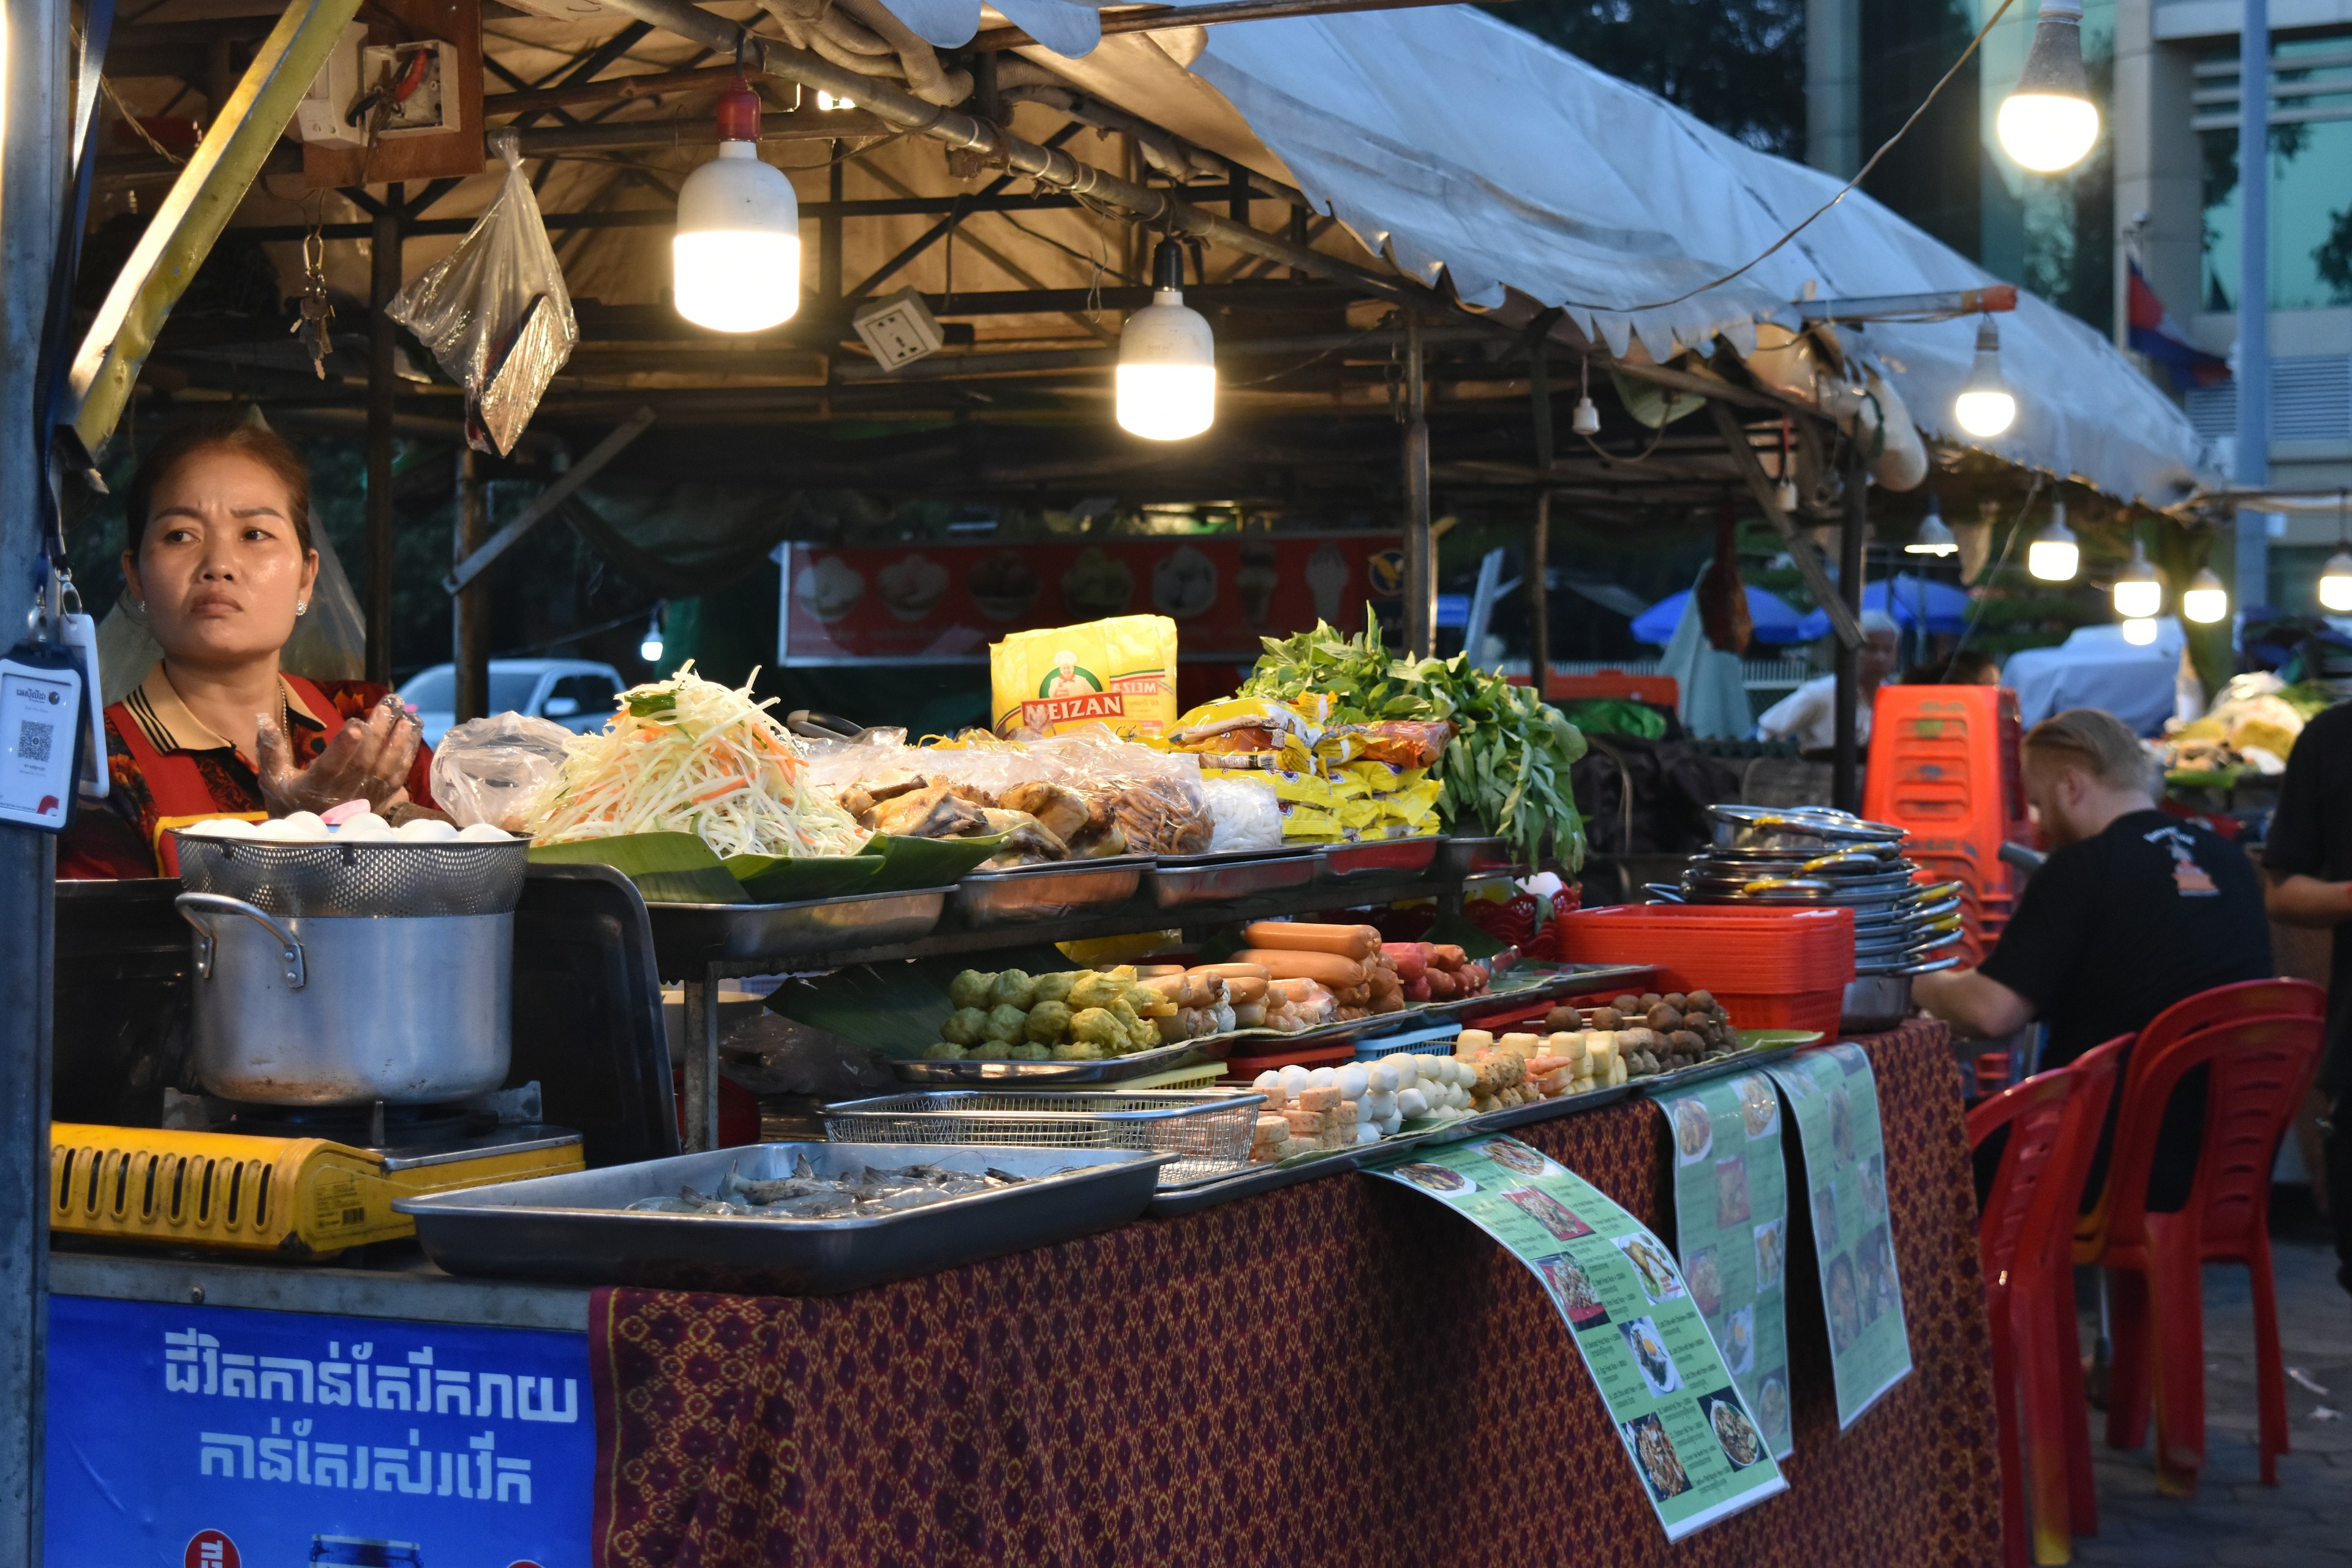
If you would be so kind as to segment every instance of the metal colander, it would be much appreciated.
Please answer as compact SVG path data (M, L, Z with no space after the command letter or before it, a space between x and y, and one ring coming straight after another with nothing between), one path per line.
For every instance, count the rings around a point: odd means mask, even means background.
M182 883L185 890L233 896L278 916L392 917L467 916L510 913L519 902L526 870L529 842L344 843L278 843L176 832Z

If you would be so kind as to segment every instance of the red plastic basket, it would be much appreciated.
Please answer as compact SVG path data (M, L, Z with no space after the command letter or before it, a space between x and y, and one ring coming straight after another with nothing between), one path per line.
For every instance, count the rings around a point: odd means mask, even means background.
M1641 962L1659 966L1652 986L1664 991L1706 990L1751 995L1811 994L1833 989L1841 993L1854 974L1853 911L1843 909L1768 910L1750 907L1631 905L1578 911L1562 920L1562 940L1569 957L1579 963Z

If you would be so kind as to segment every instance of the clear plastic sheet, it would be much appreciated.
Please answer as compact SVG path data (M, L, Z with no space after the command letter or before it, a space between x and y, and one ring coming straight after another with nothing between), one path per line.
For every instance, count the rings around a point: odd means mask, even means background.
M549 384L567 361L579 337L572 304L511 132L497 132L488 138L490 150L506 162L508 173L500 194L448 256L404 287L388 308L389 315L414 332L465 391L467 440L479 451L510 454Z
M562 766L573 737L570 731L548 720L510 711L466 721L448 730L433 755L429 777L436 805L461 826L483 823L520 834L532 805Z

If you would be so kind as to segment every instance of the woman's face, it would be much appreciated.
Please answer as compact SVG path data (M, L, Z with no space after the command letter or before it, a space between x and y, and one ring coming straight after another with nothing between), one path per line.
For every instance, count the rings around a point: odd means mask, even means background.
M169 658L195 665L236 665L276 653L293 633L298 604L308 603L318 570L318 554L301 548L284 483L263 463L230 449L200 451L177 465L154 489L142 539L122 562L130 591L144 605L152 634Z

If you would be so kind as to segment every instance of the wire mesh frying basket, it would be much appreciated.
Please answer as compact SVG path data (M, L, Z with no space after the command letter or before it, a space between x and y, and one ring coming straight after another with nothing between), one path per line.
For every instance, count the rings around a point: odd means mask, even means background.
M434 917L510 913L519 902L526 872L529 841L519 838L507 842L272 842L175 831L183 887L189 891L220 894L247 901L271 914L290 917Z
M1177 1155L1160 1170L1159 1185L1178 1186L1232 1173L1247 1166L1255 1123L1265 1096L1249 1091L1021 1092L980 1089L911 1092L827 1105L822 1112L830 1142L979 1145L1078 1149L1122 1149Z

